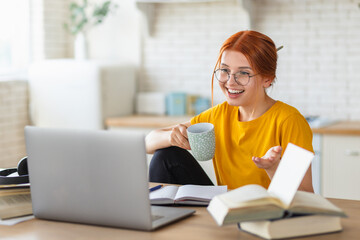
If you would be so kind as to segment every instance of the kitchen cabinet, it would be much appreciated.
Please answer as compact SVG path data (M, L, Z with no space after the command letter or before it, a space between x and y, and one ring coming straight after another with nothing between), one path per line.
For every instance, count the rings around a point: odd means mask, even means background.
M315 155L311 165L312 169L312 180L314 192L317 194L321 194L321 148L322 136L319 134L314 134L313 137L313 148Z
M325 197L348 199L360 200L360 189L358 185L360 181L360 122L353 121L349 122L341 122L325 127L313 130L314 134L321 135L321 151L320 184L321 194Z
M352 199L360 200L360 189L358 185L360 182L360 136L334 135L323 135L322 144L323 149L322 154L322 195L326 197Z

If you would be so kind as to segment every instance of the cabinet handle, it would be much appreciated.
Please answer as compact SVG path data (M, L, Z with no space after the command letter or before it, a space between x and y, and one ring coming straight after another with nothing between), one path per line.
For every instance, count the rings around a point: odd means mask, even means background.
M349 149L345 150L345 155L348 156L360 156L360 151L358 150L354 150Z

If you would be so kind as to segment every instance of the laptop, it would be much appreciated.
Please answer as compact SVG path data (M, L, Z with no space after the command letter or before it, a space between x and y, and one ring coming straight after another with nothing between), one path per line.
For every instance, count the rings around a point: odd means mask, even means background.
M144 135L138 132L128 132L97 130L79 130L44 128L28 126L25 129L26 148L28 156L28 166L34 217L44 219L80 223L150 231L191 215L196 211L190 209L175 207L159 207L150 205L145 145Z

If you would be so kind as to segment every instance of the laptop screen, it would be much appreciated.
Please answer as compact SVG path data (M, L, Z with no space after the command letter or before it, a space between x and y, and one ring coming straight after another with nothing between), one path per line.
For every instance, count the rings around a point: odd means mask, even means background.
M151 212L149 198L145 145L143 133L135 132L122 132L99 130L81 130L26 127L25 132L29 172L34 215L39 218L101 225L140 229L151 229Z

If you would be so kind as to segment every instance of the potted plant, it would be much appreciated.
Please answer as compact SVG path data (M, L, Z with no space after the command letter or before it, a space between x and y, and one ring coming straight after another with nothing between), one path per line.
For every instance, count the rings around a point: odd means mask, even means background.
M87 47L86 34L91 28L101 24L111 11L113 13L118 6L111 1L104 1L101 5L93 4L89 4L87 0L82 0L83 3L71 2L69 6L70 14L70 18L69 22L64 23L64 28L73 35L75 36L74 51L74 55L76 59L87 59Z

